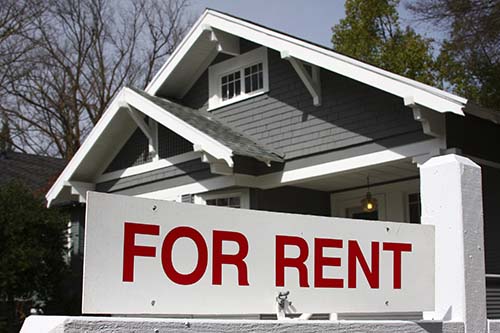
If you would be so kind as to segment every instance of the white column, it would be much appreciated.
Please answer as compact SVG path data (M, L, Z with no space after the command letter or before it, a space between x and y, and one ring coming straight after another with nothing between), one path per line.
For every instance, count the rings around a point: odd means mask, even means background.
M451 154L432 158L420 166L422 209L422 224L430 224L435 226L436 243L435 250L435 311L424 315L424 319L465 322L466 333L479 333L486 332L485 264L484 255L482 194L481 179L481 168L469 159L457 155Z

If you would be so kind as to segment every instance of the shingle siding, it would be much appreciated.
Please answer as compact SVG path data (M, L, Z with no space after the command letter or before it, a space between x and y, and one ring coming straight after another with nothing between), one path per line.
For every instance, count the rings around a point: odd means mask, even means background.
M316 108L312 102L312 98L295 71L288 61L282 60L277 52L269 50L269 93L211 111L218 118L255 139L285 154L287 159L313 154L379 140L383 138L415 131L421 131L421 124L414 120L411 110L405 107L401 99L374 88L325 70L321 71L322 105ZM208 73L205 72L180 102L193 108L208 109Z

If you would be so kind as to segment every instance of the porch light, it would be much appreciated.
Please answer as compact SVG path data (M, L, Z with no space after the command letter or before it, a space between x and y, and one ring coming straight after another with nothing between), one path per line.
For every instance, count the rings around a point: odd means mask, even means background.
M367 177L367 193L365 198L361 200L361 203L363 211L368 213L371 212L376 211L378 206L377 204L377 200L376 199L372 197L370 190L369 177Z

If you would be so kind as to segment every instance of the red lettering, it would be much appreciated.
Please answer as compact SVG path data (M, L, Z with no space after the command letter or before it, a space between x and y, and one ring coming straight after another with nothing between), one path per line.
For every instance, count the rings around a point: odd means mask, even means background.
M208 261L208 251L206 243L202 235L196 230L190 227L181 226L173 229L168 233L164 240L162 250L162 265L165 272L172 282L182 285L190 285L198 282L205 273ZM179 239L184 237L192 239L197 248L198 256L198 260L195 268L191 273L183 274L178 272L173 265L172 258L172 251L174 243Z
M235 232L214 230L213 233L213 252L212 275L212 283L215 285L222 285L222 265L226 264L236 266L238 271L238 285L248 286L248 273L247 266L244 260L248 254L249 247L247 239L243 234ZM223 241L228 241L237 242L239 249L236 254L222 254Z
M358 261L371 288L379 288L379 242L371 242L371 271L362 252L357 241L353 240L348 240L348 288L356 288L357 282L356 264Z
M343 288L344 284L343 279L337 278L323 278L323 266L329 266L336 267L341 266L341 258L335 257L324 257L323 252L324 248L343 248L343 241L339 239L331 239L315 238L315 270L314 283L315 287L336 288Z
M412 252L412 245L407 243L383 243L383 251L393 251L393 289L401 289L402 261L402 252Z
M122 282L134 282L134 259L136 256L151 257L156 257L156 248L148 246L135 246L135 235L140 234L158 236L160 229L158 225L142 224L130 222L124 222L124 239L123 262Z
M299 283L300 287L309 287L308 280L308 274L306 265L304 263L308 256L308 246L306 241L299 237L276 235L276 260L275 264L276 270L276 286L284 286L285 267L292 267L297 268L299 275ZM297 246L300 252L298 258L285 258L285 246L288 245Z

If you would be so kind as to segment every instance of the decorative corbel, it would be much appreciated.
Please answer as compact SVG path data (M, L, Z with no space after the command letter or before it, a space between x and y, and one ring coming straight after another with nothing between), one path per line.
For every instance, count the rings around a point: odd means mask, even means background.
M311 75L306 69L303 62L291 56L288 51L281 51L281 58L289 61L301 79L304 84L311 95L313 99L314 106L321 106L321 93L320 72L320 68L314 65L311 65Z

